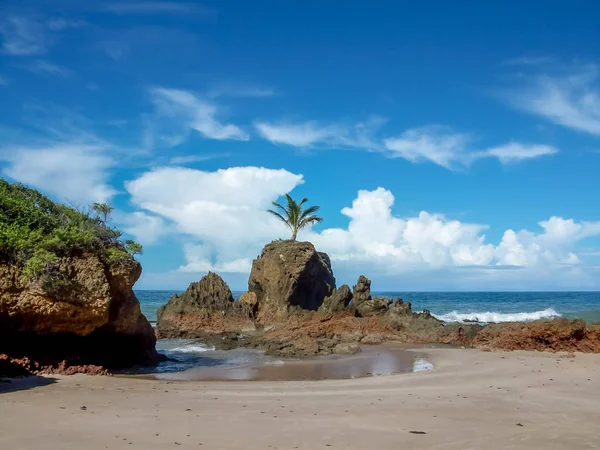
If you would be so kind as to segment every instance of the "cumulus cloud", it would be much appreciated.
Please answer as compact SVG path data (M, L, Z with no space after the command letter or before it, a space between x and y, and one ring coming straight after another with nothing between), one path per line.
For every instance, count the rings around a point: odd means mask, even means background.
M513 106L518 109L544 118L554 123L574 130L600 136L600 66L593 64L583 66L559 67L555 66L547 73L526 74L519 79L525 81L521 86L502 92L501 96Z
M300 239L311 240L319 250L329 253L339 281L352 282L360 272L381 279L406 280L402 285L423 289L441 285L447 287L453 283L474 288L536 288L535 279L547 287L594 285L593 268L582 261L578 251L579 243L587 238L600 235L600 222L577 222L572 219L553 217L539 223L539 231L506 229L499 243L489 242L486 236L487 225L454 220L443 215L424 211L415 216L399 217L392 213L394 195L383 187L371 191L361 190L351 205L340 212L350 220L344 228L327 228L317 232L311 229L301 232ZM210 270L232 273L246 273L263 245L273 239L288 236L288 231L281 223L265 213L270 203L302 182L302 176L285 171L251 167L236 167L210 172L181 168L158 168L126 184L133 203L144 211L172 223L185 243L183 250L186 262L178 268L179 272L203 272Z
M302 177L282 169L277 170L255 167L236 167L212 172L176 167L166 167L153 170L126 184L126 189L130 193L133 204L146 211L172 222L177 231L185 235L189 241L185 253L188 264L181 269L187 271L207 266L230 270L242 267L242 262L256 256L265 242L286 234L284 226L266 212L271 202L303 182Z
M166 222L160 217L140 211L136 211L129 214L125 214L121 212L117 214L113 214L115 220L119 223L123 225L123 230L134 237L137 241L143 245L151 245L157 242L158 239L169 233L169 228Z
M477 160L488 158L496 158L504 164L526 160L558 153L556 148L546 145L528 145L516 142L511 142L499 146L481 150L474 147L471 136L463 133L458 133L447 127L433 126L407 130L398 137L384 139L384 145L390 157L399 157L415 163L429 161L449 169L453 169L468 166Z
M218 140L239 140L244 141L249 139L249 135L236 125L223 123L216 119L220 110L215 105L206 101L189 91L158 87L150 89L150 96L155 108L156 119L150 123L148 131L152 135L146 139L154 145L156 137L168 146L178 145L185 140L190 130L195 130L206 138Z

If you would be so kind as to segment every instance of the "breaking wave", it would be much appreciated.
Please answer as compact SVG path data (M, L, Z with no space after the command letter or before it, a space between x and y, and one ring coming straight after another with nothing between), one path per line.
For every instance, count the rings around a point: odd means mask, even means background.
M552 308L548 308L544 310L532 312L509 313L489 312L458 313L456 310L446 314L434 314L438 319L447 322L460 322L464 323L468 322L485 323L516 322L523 322L544 319L549 319L562 316Z

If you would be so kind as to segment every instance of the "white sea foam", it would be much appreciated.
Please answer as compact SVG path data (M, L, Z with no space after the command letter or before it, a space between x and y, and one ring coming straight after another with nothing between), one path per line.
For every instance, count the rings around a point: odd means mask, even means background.
M188 344L176 347L169 350L173 352L188 353L199 353L209 351L214 351L215 349L214 347L210 347L203 344L197 343L192 344Z
M413 364L413 372L420 372L429 371L433 369L434 368L433 364L428 361L424 359L420 358L420 359L415 360Z
M511 322L520 322L531 321L541 319L548 319L562 316L552 308L548 308L544 310L532 312L511 313L485 312L459 313L455 311L445 314L438 315L434 314L438 319L447 322L471 322L488 323Z

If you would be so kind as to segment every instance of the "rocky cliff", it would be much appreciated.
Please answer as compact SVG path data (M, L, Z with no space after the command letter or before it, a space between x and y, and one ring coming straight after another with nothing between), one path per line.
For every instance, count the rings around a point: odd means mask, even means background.
M36 281L27 281L18 267L7 264L0 264L0 353L16 359L29 358L31 367L39 369L49 369L58 365L91 365L117 368L140 364L152 364L158 361L155 345L156 340L153 329L141 312L139 303L131 288L141 274L141 265L130 256L110 263L92 254L85 254L80 256L64 258L57 263L57 269L66 276L69 282L67 287L48 292Z
M132 257L143 248L132 240L121 240L122 232L108 224L112 209L109 205L96 203L88 209L80 210L55 202L36 191L19 184L12 184L0 179L0 353L3 367L19 365L30 370L59 370L64 372L83 371L100 372L104 370L101 366L112 368L141 364L153 364L158 360L153 329L141 312L139 303L131 289L141 273L141 265Z

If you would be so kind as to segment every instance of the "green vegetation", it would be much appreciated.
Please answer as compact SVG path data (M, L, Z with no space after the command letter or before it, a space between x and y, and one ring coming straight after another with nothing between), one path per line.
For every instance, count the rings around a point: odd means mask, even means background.
M121 241L121 231L107 224L113 209L109 205L94 203L87 212L54 202L37 191L20 184L12 184L0 178L0 261L20 266L24 277L38 280L46 290L55 290L66 283L66 277L59 269L60 258L91 252L110 262L142 253L142 246L131 240Z
M295 241L297 237L297 233L302 229L309 225L320 222L324 219L313 214L319 210L320 206L311 206L304 210L301 208L308 200L307 198L303 198L298 204L288 193L285 196L287 202L287 206L284 206L276 202L271 202L280 212L269 209L268 212L272 214L285 223L289 227L292 232L292 240Z

